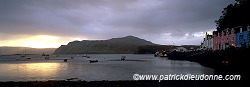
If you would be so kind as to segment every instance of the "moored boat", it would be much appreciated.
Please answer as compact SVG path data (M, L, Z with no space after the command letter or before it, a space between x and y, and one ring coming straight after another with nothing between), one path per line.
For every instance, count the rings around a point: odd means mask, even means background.
M45 59L49 59L49 56L45 56Z
M160 54L162 55L158 55L161 57L168 57L167 54Z
M26 59L31 59L31 57L26 57Z
M90 60L89 59L90 63L98 62L98 60Z
M46 56L44 52L42 55L42 56Z
M156 57L168 57L167 52L166 51L162 51L162 52L157 51L154 55Z
M125 61L126 56L122 56L121 59L121 60Z

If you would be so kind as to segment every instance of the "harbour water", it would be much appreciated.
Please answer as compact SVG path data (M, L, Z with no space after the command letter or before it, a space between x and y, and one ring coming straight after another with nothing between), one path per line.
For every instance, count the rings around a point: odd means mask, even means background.
M36 81L59 80L66 80L72 78L79 80L93 81L108 80L133 80L133 75L136 74L162 75L175 74L192 74L196 75L203 74L214 74L214 70L210 68L202 66L198 63L186 61L180 61L170 60L166 58L155 57L151 54L145 54L141 55L137 54L88 54L89 58L85 57L81 54L77 55L76 53L71 55L59 55L58 57L55 55L50 55L50 58L45 60L44 56L38 55L29 55L32 59L19 58L21 60L15 60L21 55L6 55L0 56L0 81ZM126 56L125 62L120 59L122 56ZM89 60L98 60L98 62L90 63ZM66 62L62 61L65 59L69 60Z

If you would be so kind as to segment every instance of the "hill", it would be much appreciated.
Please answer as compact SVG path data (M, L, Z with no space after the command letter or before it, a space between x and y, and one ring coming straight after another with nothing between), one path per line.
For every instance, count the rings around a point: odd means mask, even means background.
M59 48L55 50L54 54L90 54L111 54L128 53L136 53L137 51L138 46L149 45L155 45L155 44L149 41L144 40L137 37L131 36L125 36L127 37L114 38L106 40L90 40L76 41L70 42L66 45L63 45L59 47Z

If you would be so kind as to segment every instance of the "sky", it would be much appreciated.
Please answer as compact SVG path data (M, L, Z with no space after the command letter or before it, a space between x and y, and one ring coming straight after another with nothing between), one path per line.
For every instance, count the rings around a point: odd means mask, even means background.
M138 37L152 42L157 44L166 45L199 45L203 39L206 31L210 33L214 30L216 30L216 24L213 22L218 19L222 14L222 10L228 5L236 2L233 0L0 0L0 46L21 46L37 48L56 48L61 45L65 45L69 42L77 40L102 40L119 37L122 37L130 35Z

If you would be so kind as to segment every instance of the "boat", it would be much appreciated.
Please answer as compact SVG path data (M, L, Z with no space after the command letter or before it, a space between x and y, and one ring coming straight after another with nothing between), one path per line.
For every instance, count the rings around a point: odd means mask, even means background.
M79 78L69 78L66 80L70 81L73 80L77 80Z
M161 54L160 57L168 57L167 54Z
M64 62L67 62L67 59L64 59Z
M98 62L98 60L90 60L89 59L90 63Z
M25 55L21 55L20 57L27 57Z
M42 56L46 56L44 52L42 55Z
M49 59L49 56L45 56L45 59Z
M160 52L157 51L154 55L154 57L155 57L159 56Z
M87 55L83 55L82 57L87 57Z
M125 61L126 56L122 56L121 59L123 61Z
M168 57L167 54L167 52L165 51L161 52L157 51L154 55L156 57Z
M86 55L81 56L83 57L90 58L90 56Z
M20 58L16 58L16 60L20 60Z
M19 57L25 57L27 59L31 59L31 57L26 56L26 48L25 46L24 54Z
M26 59L31 59L31 57L26 57Z
M2 56L1 53L1 46L0 49L0 58Z

